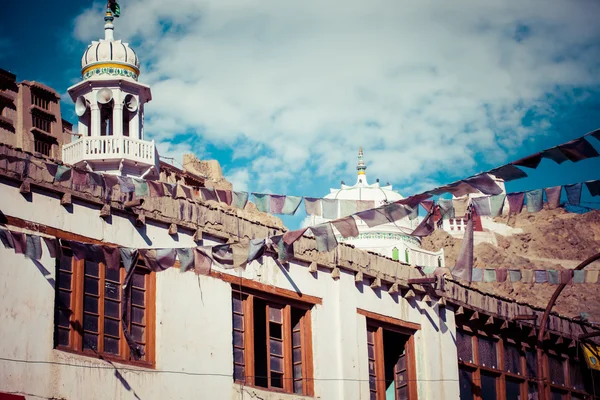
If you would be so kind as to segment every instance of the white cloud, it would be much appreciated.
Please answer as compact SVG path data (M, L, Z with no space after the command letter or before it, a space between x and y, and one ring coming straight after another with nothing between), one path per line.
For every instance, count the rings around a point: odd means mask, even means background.
M592 1L558 1L501 2L462 1L431 3L388 0L312 1L229 1L171 0L167 7L162 0L131 0L124 5L122 18L116 21L116 35L134 44L143 63L141 81L152 85L154 100L148 105L146 131L161 142L183 132L196 132L209 142L231 147L237 168L229 176L244 186L251 175L259 181L251 187L283 184L321 177L336 180L352 174L357 146L364 146L370 177L410 185L441 170L451 170L457 176L467 175L482 157L490 166L499 164L548 123L542 118L538 125L524 126L521 121L531 109L542 115L551 113L545 98L574 87L584 87L600 83L598 46L600 3ZM97 38L102 22L101 7L97 5L76 19L75 36L84 41ZM172 155L178 148L167 149Z

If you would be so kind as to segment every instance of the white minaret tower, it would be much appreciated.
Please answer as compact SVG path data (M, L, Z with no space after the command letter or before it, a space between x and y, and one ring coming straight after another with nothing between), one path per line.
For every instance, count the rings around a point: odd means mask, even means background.
M114 39L113 11L107 6L104 29L106 37L90 44L82 57L82 81L67 90L75 104L75 109L78 116L78 131L80 138L73 142L63 146L63 162L97 172L151 179L158 177L159 170L158 165L159 161L154 142L144 140L144 105L152 99L150 87L138 82L139 70L139 61L135 52L125 43Z

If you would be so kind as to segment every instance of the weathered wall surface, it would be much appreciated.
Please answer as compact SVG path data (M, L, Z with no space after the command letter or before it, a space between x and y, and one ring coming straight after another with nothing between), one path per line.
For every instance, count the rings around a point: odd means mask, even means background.
M231 285L219 279L187 273L182 274L175 268L156 274L156 370L115 364L118 369L104 361L53 349L54 288L55 263L46 253L38 263L0 247L0 338L0 391L25 393L49 398L80 399L188 399L192 398L235 399L259 396L268 399L298 399L303 397L269 393L264 390L238 386L232 379L232 360ZM241 275L245 278L322 298L322 304L314 307L312 313L312 329L315 397L325 399L353 399L368 398L368 369L365 317L356 313L358 308L422 325L415 335L419 399L458 399L458 375L456 349L454 343L454 319L450 308L445 312L420 301L405 299L365 285L355 284L353 274L343 271L339 279L333 280L329 270L310 275L305 264L293 262L283 269L269 257L263 257L262 262L253 261ZM30 200L19 194L17 186L1 183L0 188L0 209L5 214L119 245L131 247L193 247L192 232L180 231L175 240L167 234L167 226L149 222L139 231L128 218L113 214L108 223L99 217L97 209L76 202L69 210L61 207L57 196L33 193ZM217 243L205 238L204 245ZM233 270L221 271L237 275Z

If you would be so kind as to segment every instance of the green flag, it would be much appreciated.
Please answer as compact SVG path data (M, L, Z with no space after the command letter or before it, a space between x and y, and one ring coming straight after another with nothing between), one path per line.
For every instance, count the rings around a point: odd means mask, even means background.
M109 5L110 9L115 17L120 17L120 7L118 3L114 0L110 0L109 3Z

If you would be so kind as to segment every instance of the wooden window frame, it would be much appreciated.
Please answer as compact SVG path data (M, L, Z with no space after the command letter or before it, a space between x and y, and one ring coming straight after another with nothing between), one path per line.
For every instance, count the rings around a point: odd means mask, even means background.
M521 398L528 399L528 388L531 383L537 388L537 375L540 369L536 361L536 376L528 376L527 367L526 351L536 351L535 345L524 342L518 342L513 339L505 338L472 328L468 325L457 324L457 331L461 330L471 335L473 358L473 362L458 360L459 368L467 370L472 373L472 384L473 400L482 400L481 387L481 372L496 375L496 398L500 400L507 399L506 388L506 380L519 381ZM548 353L559 356L562 360L565 382L565 386L549 382L545 385L546 397L550 399L550 390L555 389L567 395L575 394L585 396L590 396L586 391L573 389L570 385L570 374L569 361L574 359L565 354L558 354L550 349L544 352L544 369L549 372ZM479 361L479 337L492 338L496 340L497 368L482 365ZM515 346L519 349L520 374L505 371L505 353L507 344ZM479 381L479 387L475 383Z
M34 137L34 152L36 152L49 157L52 156L52 148L53 144L48 141Z
M125 339L122 324L121 307L123 306L122 285L126 275L126 272L122 264L119 269L120 289L119 312L119 355L104 352L104 321L106 317L104 311L105 290L103 290L106 280L106 269L104 263L98 263L99 272L98 277L99 290L98 299L98 341L96 350L84 348L83 343L84 300L85 294L84 284L85 278L85 260L77 260L71 255L71 291L69 308L72 312L69 318L69 346L59 344L55 338L55 348L62 351L78 354L95 358L105 359L116 362L149 368L155 368L156 294L156 281L155 272L148 270L139 260L135 268L145 275L145 316L146 320L145 329L145 360L137 360L131 359L130 349ZM61 261L58 257L55 264L57 272ZM58 304L55 300L54 309L55 315L61 311L57 311ZM129 329L131 333L131 325L135 324L129 316ZM58 329L58 322L55 316L55 333ZM61 289L56 284L56 291L57 295ZM67 247L62 250L71 252ZM133 286L133 279L129 285ZM129 307L133 307L132 301Z
M413 323L371 312L363 309L357 308L357 313L366 317L366 322L367 336L369 329L374 329L374 359L375 365L376 397L380 400L384 400L386 391L384 379L380 379L379 377L385 376L385 358L383 340L383 331L385 330L394 332L408 337L405 346L408 383L408 395L409 399L414 400L418 399L416 368L415 339L414 336L415 332L421 329L420 324ZM372 392L369 379L369 390Z
M292 292L286 294L290 296L275 295L246 287L232 288L232 300L237 299L242 301L243 312L244 358L245 376L244 382L233 377L235 382L242 385L254 387L258 389L294 395L314 396L314 374L312 336L312 321L311 309L315 303L307 303L290 298ZM269 336L269 303L283 306L283 330L282 334L283 340L283 388L271 387ZM257 298L265 302L266 321L267 371L267 387L256 384L255 374L254 333L254 301ZM300 321L302 357L302 393L294 393L293 361L292 352L293 348L291 318L292 308L300 310L304 313ZM237 364L234 357L234 366Z
M50 103L51 101L47 98L38 94L35 90L31 90L31 104L32 104L45 110L50 110Z

